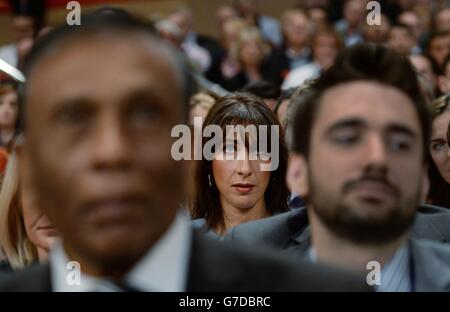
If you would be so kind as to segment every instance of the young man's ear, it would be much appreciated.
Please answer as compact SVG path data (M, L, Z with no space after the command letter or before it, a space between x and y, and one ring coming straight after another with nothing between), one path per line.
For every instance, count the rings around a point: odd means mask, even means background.
M286 177L289 190L294 193L305 199L308 195L309 191L308 183L309 185L308 176L308 171L306 160L302 155L295 153L290 153L287 173Z

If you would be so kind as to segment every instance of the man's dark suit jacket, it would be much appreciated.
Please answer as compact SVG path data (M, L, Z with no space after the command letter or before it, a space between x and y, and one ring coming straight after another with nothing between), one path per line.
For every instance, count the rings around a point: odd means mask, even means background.
M417 279L416 290L421 291L450 291L450 245L441 243L450 241L450 210L440 207L428 205L421 205L417 211L415 222L411 231L412 250L415 261L415 268ZM283 254L299 260L307 260L310 246L310 228L305 207L268 218L240 225L230 230L226 238L227 242L240 243L247 245L267 247L278 250Z
M305 291L370 291L363 278L306 262L300 265L296 262L281 258L263 251L249 251L249 248L239 248L225 243L212 240L194 230L187 283L187 291ZM50 266L48 265L35 266L14 275L0 285L0 291L52 291L50 272Z

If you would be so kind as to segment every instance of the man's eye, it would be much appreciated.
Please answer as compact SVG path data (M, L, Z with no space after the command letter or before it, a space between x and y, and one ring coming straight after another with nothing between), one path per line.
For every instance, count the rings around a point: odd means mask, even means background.
M359 139L359 137L356 133L352 132L343 132L341 133L336 133L336 134L332 136L333 141L338 144L343 145L351 145L357 143Z
M402 139L392 139L389 143L390 149L393 151L407 151L411 149L411 145L413 145L408 140Z
M63 125L72 126L79 126L88 122L92 112L89 109L81 107L68 107L61 110L56 114L56 118L57 122Z
M153 106L148 104L135 104L130 110L129 115L131 120L135 123L139 124L143 123L145 124L152 121L158 114L159 112L160 111Z

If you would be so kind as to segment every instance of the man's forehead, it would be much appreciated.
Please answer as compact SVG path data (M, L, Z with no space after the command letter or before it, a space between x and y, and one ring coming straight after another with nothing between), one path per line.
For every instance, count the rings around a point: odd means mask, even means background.
M123 55L127 57L132 57L148 61L157 59L155 63L170 64L171 60L169 56L168 50L164 44L158 40L152 38L148 35L137 33L121 34L105 33L98 33L73 35L67 39L63 39L58 43L51 47L41 54L37 62L36 67L41 63L45 63L46 67L51 67L52 63L59 62L69 62L75 60L88 62L92 58L99 55L112 54L116 53L115 58L110 59L105 57L103 59L114 64L115 59Z
M171 61L165 48L156 41L142 36L133 36L116 38L105 35L97 37L85 35L68 40L43 54L29 75L26 89L41 88L50 88L54 94L58 93L58 86L65 86L69 84L74 93L76 88L89 87L88 82L98 81L98 85L92 85L91 88L100 88L103 83L121 81L120 85L126 86L132 84L135 80L140 78L156 83L160 80L171 83L172 87L181 87L175 68L175 64ZM48 82L43 81L42 75L46 74ZM111 92L116 91L111 88Z
M316 123L326 127L338 120L351 117L365 120L369 123L374 122L378 124L387 124L395 122L400 122L414 129L419 129L420 126L418 116L414 108L413 102L404 94L393 87L383 85L373 82L365 82L361 81L342 84L332 88L325 92L320 102L320 107L316 119Z

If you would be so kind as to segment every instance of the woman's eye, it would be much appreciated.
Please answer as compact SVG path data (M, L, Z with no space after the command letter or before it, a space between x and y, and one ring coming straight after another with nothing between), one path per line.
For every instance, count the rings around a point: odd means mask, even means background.
M442 142L436 142L431 145L431 149L435 151L440 151L444 149L445 148L445 144Z
M234 144L228 144L224 145L223 151L226 153L233 153L235 152L235 148Z

